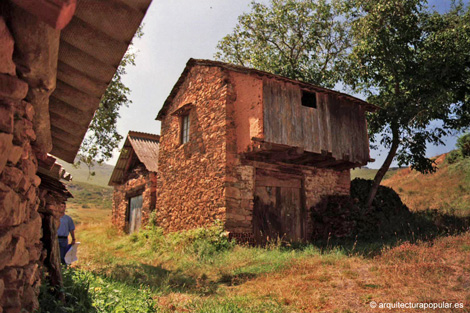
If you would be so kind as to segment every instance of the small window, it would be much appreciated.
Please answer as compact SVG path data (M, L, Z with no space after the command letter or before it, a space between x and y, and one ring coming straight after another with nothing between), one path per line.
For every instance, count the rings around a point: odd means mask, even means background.
M313 108L317 108L316 95L314 92L302 91L302 97L301 102L302 106Z
M182 116L181 117L181 144L184 144L188 142L189 140L189 135L190 123L189 114L187 114Z

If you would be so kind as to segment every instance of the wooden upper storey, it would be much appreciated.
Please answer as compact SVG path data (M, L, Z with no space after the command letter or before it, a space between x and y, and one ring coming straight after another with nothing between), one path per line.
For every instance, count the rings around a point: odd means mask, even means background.
M224 63L205 60L195 60L191 59L156 118L161 121L171 112L167 112L173 99L180 90L191 69L196 66L218 67L225 71L227 76L227 83L231 84L232 96L227 98L227 120L234 120L233 138L236 142L237 153L242 154L248 158L270 162L274 161L326 167L348 168L365 165L370 160L368 135L365 115L366 111L374 111L376 107L360 99L338 92L265 72ZM191 108L197 110L198 103Z

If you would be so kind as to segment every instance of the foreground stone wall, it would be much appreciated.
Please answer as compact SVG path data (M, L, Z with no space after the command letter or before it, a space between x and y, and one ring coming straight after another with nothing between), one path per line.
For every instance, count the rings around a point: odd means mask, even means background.
M128 232L128 218L127 214L129 198L142 193L143 202L142 209L142 226L149 222L148 221L150 217L150 213L155 210L156 198L156 173L147 171L136 176L128 180L123 184L114 187L113 200L112 222L120 231Z
M221 69L217 67L194 66L191 70L185 82L171 104L167 115L162 121L159 156L159 163L157 185L157 205L156 216L158 224L169 231L174 231L211 225L217 220L223 221L225 217L225 183L226 161L226 108L225 103L228 95L227 74ZM189 111L190 125L190 140L185 144L180 144L180 129L181 117L170 114L179 108L189 104L193 105Z
M3 18L0 16L0 312L20 312L22 308L30 312L37 308L37 295L39 291L40 277L39 265L42 248L41 241L41 218L37 211L39 206L38 190L41 180L36 174L38 163L30 143L37 138L33 129L34 107L24 100L28 91L27 83L18 78L15 73L16 67L12 59L14 44L13 38Z

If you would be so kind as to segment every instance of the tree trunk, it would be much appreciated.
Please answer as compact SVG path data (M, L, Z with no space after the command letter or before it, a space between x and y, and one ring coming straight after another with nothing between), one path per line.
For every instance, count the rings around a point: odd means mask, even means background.
M393 135L392 140L392 144L389 152L384 162L381 167L376 174L370 191L369 193L366 208L370 209L379 187L382 180L389 168L396 154L399 144L399 139L398 130L392 130Z

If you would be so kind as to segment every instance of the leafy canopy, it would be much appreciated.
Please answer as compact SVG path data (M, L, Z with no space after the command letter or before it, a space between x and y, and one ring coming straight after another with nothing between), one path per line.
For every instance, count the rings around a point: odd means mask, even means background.
M349 45L348 24L343 5L337 0L330 1L322 0L318 1L306 0L272 0L269 6L254 2L251 3L251 12L241 15L232 34L227 35L219 42L217 47L219 51L214 55L216 59L244 66L251 67L299 80L327 87L333 87L340 80L346 54Z
M352 26L353 48L349 58L350 67L346 75L346 82L357 92L361 92L367 96L368 101L382 108L377 113L369 115L368 124L372 142L380 141L383 146L391 148L394 144L398 145L396 157L400 165L411 164L412 168L422 172L431 172L435 170L432 161L425 157L427 143L442 144L442 137L469 126L469 103L470 21L469 10L465 11L463 4L455 4L450 12L443 14L432 12L425 6L426 2L418 0L380 0L374 1L361 0L352 2L352 14L355 18Z

